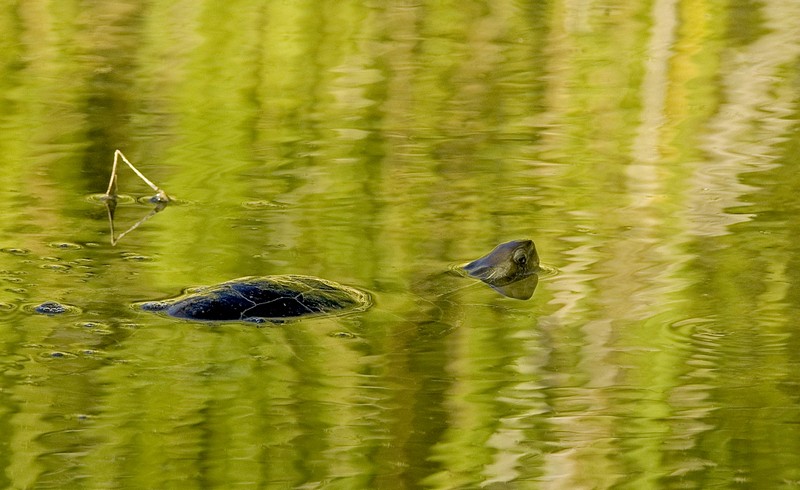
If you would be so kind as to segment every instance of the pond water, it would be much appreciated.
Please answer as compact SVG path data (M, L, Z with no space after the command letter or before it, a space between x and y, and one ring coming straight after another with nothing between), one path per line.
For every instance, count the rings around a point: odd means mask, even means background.
M800 488L800 266L800 200L800 3L781 0L717 2L644 1L296 2L150 2L13 2L0 9L0 207L0 488L549 488ZM191 322L142 311L133 304L245 275L310 274L368 291L375 302L368 311L272 324ZM552 268L527 301L504 297L480 282L441 274L507 240L533 238L543 263ZM116 148L175 200L113 244L106 209L98 197L106 190ZM116 237L151 212L151 191L128 167L121 167L113 233ZM67 307L61 314L39 314L34 307L51 300Z

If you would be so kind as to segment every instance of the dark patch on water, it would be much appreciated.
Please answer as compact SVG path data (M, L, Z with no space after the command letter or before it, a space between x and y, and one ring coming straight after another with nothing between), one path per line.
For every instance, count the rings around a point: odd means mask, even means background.
M37 305L26 305L22 308L33 313L51 316L59 315L80 313L80 309L74 306L60 303L55 301L46 301Z

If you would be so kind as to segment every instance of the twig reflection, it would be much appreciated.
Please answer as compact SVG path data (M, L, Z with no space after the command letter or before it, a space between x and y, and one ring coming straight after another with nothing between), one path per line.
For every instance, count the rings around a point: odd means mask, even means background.
M166 192L157 186L143 175L124 155L118 148L115 152L111 175L106 193L102 196L106 207L110 230L112 247L117 244L122 238L137 228L156 214L166 208L171 199ZM117 172L118 162L120 159L141 179L152 189L157 193L148 200L155 205L152 210L123 232L115 236L114 217L118 201L117 186L118 177Z

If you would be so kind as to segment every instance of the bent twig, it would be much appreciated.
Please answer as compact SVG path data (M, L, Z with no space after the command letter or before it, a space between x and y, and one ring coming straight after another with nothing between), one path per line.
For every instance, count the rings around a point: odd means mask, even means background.
M119 240L156 214L164 209L171 200L164 190L161 189L148 179L130 162L127 159L121 151L117 149L115 152L111 175L107 190L103 197L106 205L110 229L112 246L116 245ZM118 161L120 158L128 165L130 169L152 189L156 192L155 196L150 198L150 202L155 204L155 207L146 215L126 230L115 237L114 218L114 213L116 209L117 199L117 171Z
M157 203L166 203L170 201L170 199L166 193L143 175L131 162L129 162L122 152L119 149L115 150L113 166L108 188L104 196L107 199L111 199L116 198L117 180L117 168L119 157L123 160L135 174L145 182L152 189L156 191L156 195L150 200Z

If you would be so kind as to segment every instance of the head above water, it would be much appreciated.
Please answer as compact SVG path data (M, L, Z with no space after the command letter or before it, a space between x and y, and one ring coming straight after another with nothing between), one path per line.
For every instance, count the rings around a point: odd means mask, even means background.
M514 240L497 246L488 254L467 264L462 268L471 276L477 278L488 284L495 286L500 286L512 283L539 271L539 259L533 240Z

